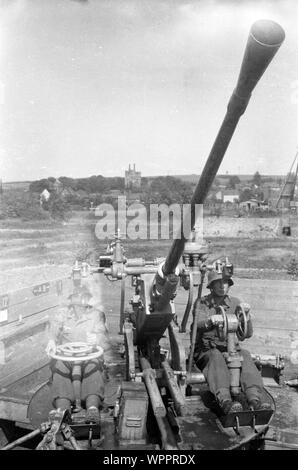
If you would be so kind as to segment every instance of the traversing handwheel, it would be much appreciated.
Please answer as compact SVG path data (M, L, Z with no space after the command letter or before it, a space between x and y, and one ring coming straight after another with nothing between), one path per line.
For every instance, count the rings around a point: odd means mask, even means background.
M103 355L103 348L99 346L95 345L90 345L86 343L82 342L69 342L59 346L58 345L55 353L51 353L49 354L52 359L64 361L69 362L83 362L99 358Z

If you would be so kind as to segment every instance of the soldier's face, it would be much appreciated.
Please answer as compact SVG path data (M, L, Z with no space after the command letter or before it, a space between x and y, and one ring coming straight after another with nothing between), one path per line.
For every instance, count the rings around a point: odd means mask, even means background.
M225 288L224 286L225 284L223 280L220 279L213 282L212 289L215 295L217 296L221 296L225 295Z
M77 316L81 316L85 314L86 309L84 305L74 305L74 309Z
M228 281L223 281L224 291L224 295L227 295L229 290L229 286L230 288Z

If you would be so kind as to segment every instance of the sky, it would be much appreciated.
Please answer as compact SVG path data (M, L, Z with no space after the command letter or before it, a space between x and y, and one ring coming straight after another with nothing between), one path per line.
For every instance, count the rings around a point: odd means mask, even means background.
M240 121L218 173L241 174L284 174L288 172L298 147L297 125L298 121L298 2L294 0L100 0L0 0L0 179L7 181L33 180L53 176L85 177L93 175L123 176L130 162L145 176L201 173L226 111L227 103L236 84L249 31L254 21L265 18L277 21L285 29L286 39L254 91L247 109Z

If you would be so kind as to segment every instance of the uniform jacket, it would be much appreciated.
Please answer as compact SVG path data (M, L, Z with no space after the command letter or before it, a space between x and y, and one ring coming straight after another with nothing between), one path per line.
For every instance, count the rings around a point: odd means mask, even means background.
M49 338L55 340L57 346L69 342L84 342L97 345L103 347L104 350L109 349L108 331L106 325L105 314L100 309L89 306L86 306L82 313L78 316L74 308L70 306L70 307L61 308L50 320L49 331Z
M227 352L227 340L220 340L217 333L217 328L212 325L210 317L219 313L217 306L223 306L227 313L235 313L236 308L240 303L240 299L233 297L227 295L221 298L218 298L211 293L203 297L200 301L195 303L193 313L197 310L198 320L197 334L194 354L195 360L203 353L213 348L217 348L222 352ZM253 333L253 329L251 319L248 319L248 325L247 338L251 337ZM191 329L192 331L193 326L192 324Z

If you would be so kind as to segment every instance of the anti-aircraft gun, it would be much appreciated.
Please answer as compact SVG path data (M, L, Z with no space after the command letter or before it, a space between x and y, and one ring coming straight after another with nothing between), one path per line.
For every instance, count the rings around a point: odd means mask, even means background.
M199 415L201 422L203 414L198 413L198 403L193 396L187 396L188 385L202 383L206 380L202 374L192 371L192 353L188 366L185 349L177 320L174 300L180 280L192 293L193 279L190 267L200 276L199 291L200 296L204 274L208 268L206 261L207 251L204 246L197 247L194 253L185 248L196 222L196 206L204 202L241 116L245 111L253 90L285 38L284 30L274 21L259 20L251 28L237 84L228 104L227 111L191 200L189 212L183 215L182 229L174 240L165 260L158 264L156 260L149 263L142 259L129 260L123 256L120 239L116 237L111 255L105 257L106 267L102 269L106 276L116 279L123 279L128 275L132 276L135 293L131 302L133 312L125 318L122 310L122 319L126 348L126 381L122 383L115 414L119 441L122 446L133 442L137 444L145 443L147 436L146 426L149 408L155 422L160 438L161 448L168 449L204 447L202 435L210 441L210 432L205 428L199 430L198 434L191 440L189 426L196 424ZM273 411L258 413L250 411L240 415L230 417L229 422L221 423L224 427L233 429L232 435L223 437L223 447L240 446L265 435ZM245 337L246 314L243 309L235 321L223 314L223 333L231 338L236 333ZM185 331L191 304L191 293L180 329L181 333ZM169 349L163 348L164 338L167 332ZM234 362L231 368L240 367L239 361ZM189 230L185 230L190 219ZM233 339L228 341L233 346Z
M145 260L141 258L128 259L125 255L119 233L107 252L100 260L101 265L90 269L94 272L101 272L110 280L121 280L120 334L124 334L126 368L125 378L118 388L117 398L113 406L113 418L115 423L117 443L116 448L203 449L260 448L274 410L255 411L251 410L229 415L225 419L211 409L207 399L205 377L191 365L196 328L194 326L189 358L187 354L190 339L185 334L193 299L194 288L198 287L198 299L201 295L205 273L209 270L207 244L195 236L196 206L203 204L220 165L239 120L246 108L253 90L284 40L284 31L277 23L261 19L252 26L238 80L229 102L226 114L192 198L189 212L184 214L182 228L165 259ZM29 404L28 415L32 424L37 423L39 428L5 447L12 448L40 434L45 434L41 447L49 447L47 441L50 433L50 445L65 442L72 448L79 448L75 439L76 429L89 434L89 444L96 429L78 421L76 425L66 413L52 411L47 422L40 426L39 410L45 408L44 404L50 397L48 382L34 394ZM246 327L246 313L244 308L239 310L238 319L231 318L222 311L221 335L228 337L232 387L236 388L240 360L233 350L235 335L245 337ZM188 299L181 323L174 302L180 283L188 292ZM125 312L125 279L129 275L132 280L134 294L131 300L132 312ZM276 371L282 368L280 357L256 357L261 368L275 361ZM73 274L74 285L79 284L82 272L86 273L89 267L85 263L83 267L75 266ZM115 445L113 434L108 432L108 436ZM227 261L223 265L227 270L231 267ZM108 414L107 421L111 421Z

